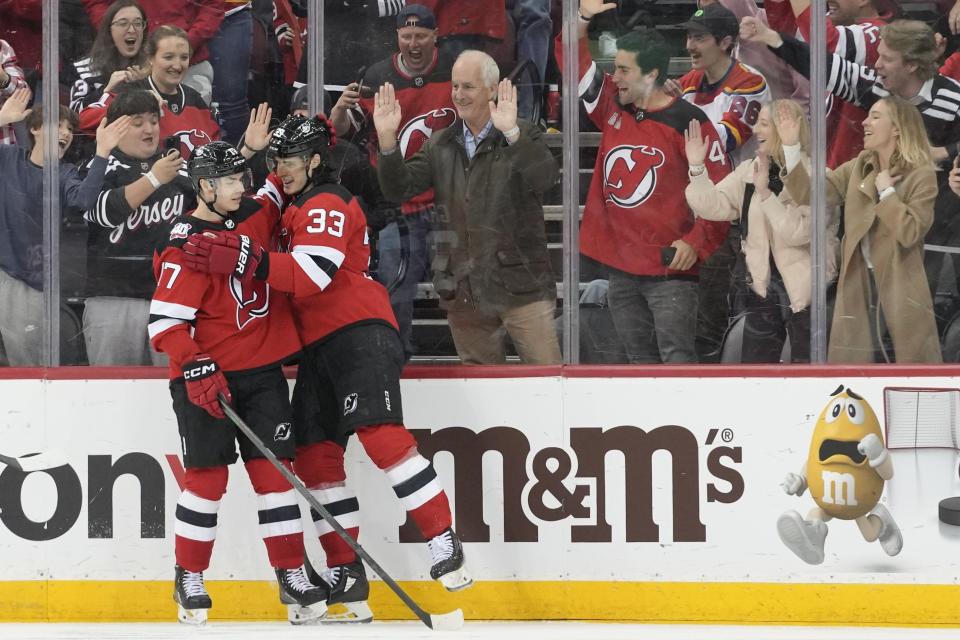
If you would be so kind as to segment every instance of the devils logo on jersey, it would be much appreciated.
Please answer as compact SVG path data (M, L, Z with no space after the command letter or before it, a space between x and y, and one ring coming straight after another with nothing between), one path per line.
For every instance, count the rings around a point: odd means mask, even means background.
M448 107L434 110L428 113L414 117L402 128L398 135L398 141L401 153L405 159L415 154L431 136L433 132L441 130L449 126L455 122L457 117L454 109Z
M209 135L203 131L195 128L187 131L177 131L169 137L175 137L180 139L180 149L181 157L186 158L190 157L194 148L207 144L213 141Z
M603 162L605 199L621 207L630 208L636 207L643 203L654 193L657 183L657 169L664 164L665 158L664 153L658 148L645 145L622 145L612 148L607 154Z
M269 287L264 281L252 278L245 283L234 277L230 277L230 290L237 303L237 327L242 330L253 319L266 316L269 312Z

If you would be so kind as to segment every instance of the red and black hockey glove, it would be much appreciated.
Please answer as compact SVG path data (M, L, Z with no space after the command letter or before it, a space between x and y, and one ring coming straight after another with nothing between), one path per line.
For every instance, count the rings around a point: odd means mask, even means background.
M190 402L200 407L216 418L225 418L225 415L218 401L218 394L222 393L229 403L232 399L227 382L221 370L212 357L206 354L199 354L191 360L183 364L182 369Z
M269 271L268 254L260 245L248 236L231 233L219 233L212 235L208 233L196 233L191 235L183 246L184 262L188 267L197 271L215 274L232 275L246 283L254 277L265 279Z

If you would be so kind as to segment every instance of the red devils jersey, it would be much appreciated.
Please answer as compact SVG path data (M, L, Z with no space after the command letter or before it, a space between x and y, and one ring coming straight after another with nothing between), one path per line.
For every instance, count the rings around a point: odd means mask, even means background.
M226 371L246 371L277 365L300 350L300 342L294 325L288 296L272 290L266 282L253 278L246 284L232 276L199 273L184 265L182 247L190 234L207 231L234 231L247 236L265 248L277 248L280 214L285 203L279 180L272 174L255 197L242 199L241 208L222 223L207 222L191 215L180 216L174 223L168 239L157 247L154 257L154 269L157 285L151 304L148 331L154 348L170 355L170 378L180 377L182 364L198 353L207 353Z
M366 218L356 199L339 184L330 183L311 188L285 210L282 217L281 244L286 253L271 253L268 283L277 290L291 293L296 324L303 344L309 346L341 328L363 321L379 321L398 328L385 288L367 275L370 254Z
M199 93L185 85L181 85L177 94L164 94L165 105L162 109L159 124L160 145L166 137L174 136L180 139L181 145L180 153L183 158L189 158L194 148L220 139L220 130ZM79 129L93 133L106 115L107 109L115 97L114 93L105 93L99 100L83 108L79 113ZM129 85L135 88L147 90L155 90L149 78Z
M638 275L697 274L698 265L685 272L673 272L662 266L660 250L680 238L694 248L701 262L711 255L725 238L729 224L696 218L687 205L684 192L689 180L683 133L692 119L698 120L710 146L706 163L710 178L716 183L730 172L729 162L715 130L702 110L682 100L676 100L660 111L642 111L621 107L617 102L617 89L610 76L599 71L590 57L586 39L580 41L580 97L590 118L603 133L588 195L581 227L581 252L602 263L623 271ZM557 37L556 55L562 67L562 42Z
M692 70L678 80L684 99L700 108L714 125L724 149L730 154L742 148L752 136L762 105L771 101L771 95L764 77L754 69L734 59L725 76L713 85L708 84L704 72L700 70Z
M457 120L457 113L453 105L449 62L440 57L435 49L433 64L421 75L411 76L402 71L399 64L399 53L372 66L365 75L364 84L377 89L386 82L393 84L401 110L401 122L398 132L398 145L405 159L412 157L434 133L451 125ZM348 112L352 130L361 130L371 123L374 104L372 99L362 99L357 107ZM433 203L434 193L432 188L402 203L401 210L405 213L416 212ZM369 147L371 162L376 165L378 151L376 137L373 131Z

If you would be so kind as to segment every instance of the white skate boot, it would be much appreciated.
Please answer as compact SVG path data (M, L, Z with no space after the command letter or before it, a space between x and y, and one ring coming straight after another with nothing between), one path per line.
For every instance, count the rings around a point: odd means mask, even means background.
M458 591L471 586L473 582L465 567L463 550L459 539L453 529L449 528L427 542L433 558L433 562L430 573L432 578L439 581L449 592Z

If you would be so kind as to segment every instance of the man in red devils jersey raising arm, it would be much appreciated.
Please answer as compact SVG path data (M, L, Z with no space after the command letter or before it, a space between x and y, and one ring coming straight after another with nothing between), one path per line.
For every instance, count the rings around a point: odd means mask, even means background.
M431 576L452 591L470 586L461 544L453 528L449 504L431 462L419 454L415 441L403 424L399 377L405 359L385 287L368 277L369 250L365 216L353 195L331 180L327 162L334 135L325 117L290 116L272 132L267 155L292 202L281 217L286 253L269 252L255 242L247 252L228 234L191 236L192 251L210 257L205 268L218 274L245 267L276 290L291 293L295 320L304 347L293 396L297 454L294 466L297 475L346 530L356 537L359 530L359 507L356 495L345 485L344 452L348 437L355 432L371 460L385 473L396 494L426 540L433 557ZM350 547L315 513L314 517L329 569L322 575L332 589L328 604L344 604L343 621L359 621L373 618L366 602L368 587L363 567Z
M224 416L216 398L219 392L227 396L270 449L288 466L295 453L289 390L280 364L301 349L286 296L273 294L268 285L240 266L231 274L209 274L194 269L195 258L183 250L189 234L236 229L240 243L274 247L284 198L279 180L272 175L254 198L242 197L245 160L236 149L221 141L197 148L187 166L200 201L196 210L175 220L168 240L157 248L153 263L158 286L151 302L149 332L154 347L170 355L171 393L180 431L186 473L185 487L177 504L175 530L176 573L174 594L181 622L201 624L212 604L204 586L202 572L208 567L216 535L217 515L228 477L228 465L236 461L236 440L258 500L260 529L271 565L275 568L282 602L288 605L289 620L297 625L323 616L328 589L311 585L302 568L304 549L301 519L295 491L276 469ZM246 143L253 148L266 144L270 111L263 106L259 110L262 138L247 132Z
M610 268L608 300L613 320L631 363L696 363L694 344L698 302L698 266L712 254L726 236L728 224L695 219L682 194L689 181L684 134L691 120L698 120L711 143L706 166L696 167L717 181L731 171L714 127L701 109L663 91L670 54L662 37L654 30L633 31L618 38L614 75L603 74L591 59L587 44L587 25L595 14L615 8L617 4L591 0L581 0L579 29L580 98L588 116L602 132L596 167L588 193L581 230L581 252ZM556 51L562 68L562 46L558 35Z

